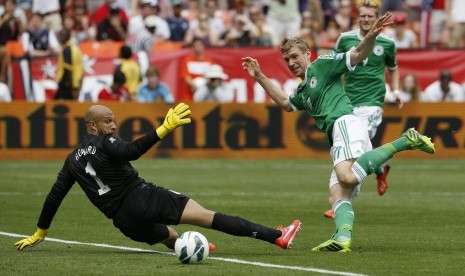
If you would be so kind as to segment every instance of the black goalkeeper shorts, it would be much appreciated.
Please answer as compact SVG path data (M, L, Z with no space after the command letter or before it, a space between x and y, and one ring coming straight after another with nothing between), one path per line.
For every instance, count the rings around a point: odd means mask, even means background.
M179 224L180 218L189 199L189 197L167 189L148 183L143 183L131 191L124 200L113 218L113 224L126 236L138 242L144 242L152 245L162 241L169 237L169 233L167 225L175 225Z

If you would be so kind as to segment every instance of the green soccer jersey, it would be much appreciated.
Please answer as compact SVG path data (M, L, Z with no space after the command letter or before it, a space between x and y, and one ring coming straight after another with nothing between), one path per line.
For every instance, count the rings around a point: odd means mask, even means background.
M392 70L397 68L396 57L396 50L394 42L381 33L376 39L375 45L373 51L368 58L358 65L355 71L345 73L345 90L354 106L383 106L386 90L385 66ZM340 35L336 43L335 51L338 53L343 53L348 51L352 48L356 48L363 38L360 33L360 30L353 30Z
M341 75L344 73L354 69L350 64L350 56L345 53L325 55L319 57L307 68L304 80L299 85L296 93L289 97L290 102L294 110L305 110L316 120L318 128L324 131L329 142L332 144L332 128L335 120L344 115L353 114L353 107L342 86Z

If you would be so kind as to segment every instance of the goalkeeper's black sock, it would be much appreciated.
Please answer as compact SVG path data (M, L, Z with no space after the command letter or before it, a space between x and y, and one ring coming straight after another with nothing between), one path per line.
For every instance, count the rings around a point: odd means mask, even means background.
M212 229L220 231L231 235L238 236L245 236L267 241L273 244L275 243L275 240L281 236L281 231L276 229L271 228L261 225L252 222L237 216L231 216L220 213L215 213L212 224Z

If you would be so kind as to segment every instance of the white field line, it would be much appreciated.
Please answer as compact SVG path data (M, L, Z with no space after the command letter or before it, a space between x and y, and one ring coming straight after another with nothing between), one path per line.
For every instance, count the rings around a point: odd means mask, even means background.
M350 272L336 271L314 268L310 267L292 266L281 265L264 263L260 262L252 262L243 260L227 258L213 257L209 256L208 259L226 262L257 266L261 267L282 269L287 270L303 271L319 273L326 274L338 275L351 276L366 276L363 274L354 273ZM99 247L106 248L118 249L126 251L153 253L167 255L173 255L175 253L152 250L123 246L117 246L99 243L89 243L59 239L49 238L44 239L47 241L70 244ZM0 235L21 238L29 237L29 236L12 233L4 232L0 231Z

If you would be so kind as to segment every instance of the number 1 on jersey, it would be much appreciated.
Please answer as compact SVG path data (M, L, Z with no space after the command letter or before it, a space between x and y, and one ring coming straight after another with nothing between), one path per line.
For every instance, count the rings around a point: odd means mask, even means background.
M85 170L90 176L92 176L97 183L100 188L98 191L99 195L102 195L110 191L111 190L109 186L105 185L97 175L94 169L88 161Z

